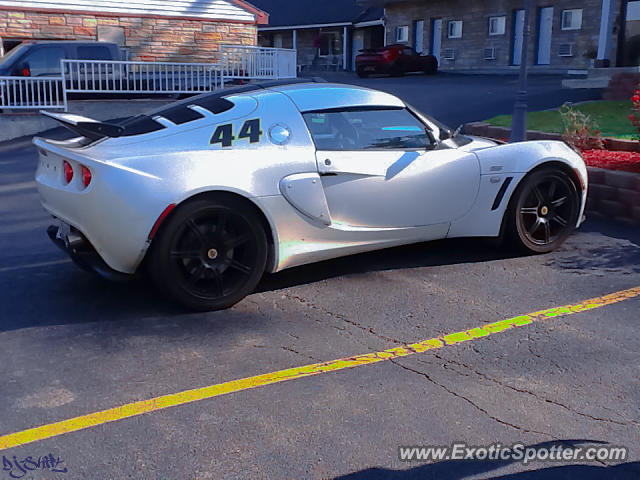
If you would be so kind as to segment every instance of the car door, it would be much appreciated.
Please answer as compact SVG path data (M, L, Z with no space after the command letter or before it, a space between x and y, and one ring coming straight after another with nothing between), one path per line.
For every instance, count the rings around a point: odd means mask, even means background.
M403 50L403 57L405 61L405 71L410 72L421 70L420 57L412 48L406 47Z
M473 205L479 188L480 170L477 158L474 154L451 148L442 148L435 144L425 125L406 108L354 108L309 112L303 114L316 146L316 160L332 223L356 227L391 228L445 224L463 216Z

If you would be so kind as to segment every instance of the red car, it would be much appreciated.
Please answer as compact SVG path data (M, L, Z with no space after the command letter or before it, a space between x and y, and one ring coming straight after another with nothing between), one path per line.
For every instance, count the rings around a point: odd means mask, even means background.
M400 75L410 72L423 72L426 74L436 74L438 67L438 60L432 55L421 56L413 49L405 45L398 44L394 45L389 45L376 50L370 49L360 51L363 52L356 56L356 71L359 77L366 77L370 74L381 73L385 73L393 75Z

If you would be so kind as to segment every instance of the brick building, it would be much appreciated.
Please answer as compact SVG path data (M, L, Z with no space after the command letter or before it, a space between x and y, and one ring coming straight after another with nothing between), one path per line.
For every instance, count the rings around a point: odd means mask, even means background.
M122 46L132 60L206 62L216 61L219 44L257 45L257 25L268 22L268 14L243 0L207 0L195 3L187 0L168 0L163 3L132 0L125 2L106 0L98 4L89 0L76 0L72 3L55 3L50 0L28 0L24 1L0 0L0 43L5 51L25 40L94 40L115 42Z
M362 6L383 6L385 10L385 42L390 43L407 43L422 51L434 54L439 58L441 69L448 70L491 69L511 69L520 64L524 26L524 0L412 0L357 0ZM532 0L528 58L534 69L564 71L598 66L621 65L625 63L625 29L627 25L627 11L635 2L620 0Z

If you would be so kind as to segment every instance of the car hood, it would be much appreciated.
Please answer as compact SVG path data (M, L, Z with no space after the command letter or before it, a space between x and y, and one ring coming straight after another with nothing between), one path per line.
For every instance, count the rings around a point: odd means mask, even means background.
M494 140L488 138L464 135L472 141L459 147L463 151L471 152L481 150L488 148L494 147L505 142L498 141Z

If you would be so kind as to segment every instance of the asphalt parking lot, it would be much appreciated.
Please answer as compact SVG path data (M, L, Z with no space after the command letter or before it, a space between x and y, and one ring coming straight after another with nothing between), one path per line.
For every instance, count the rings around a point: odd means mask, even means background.
M640 230L592 218L555 253L538 256L513 256L491 242L466 239L418 244L305 266L265 276L257 292L226 312L189 313L159 296L145 280L124 284L109 283L79 270L49 242L45 232L50 220L40 206L33 178L36 150L22 141L0 147L0 455L4 455L0 479L17 477L21 459L53 455L61 472L39 469L25 472L21 478L248 478L443 479L640 478L640 338L637 334L640 289L599 308L561 310L562 315L529 315L532 320L490 335L476 334L483 325L640 287ZM602 445L628 446L630 456L622 462L523 463L495 460L403 462L398 459L398 446L448 445L456 441L474 445ZM297 367L343 359L309 371ZM39 425L45 428L25 434L18 433ZM145 406L138 402L164 397ZM189 395L165 397L194 389ZM408 94L419 94L418 83Z

